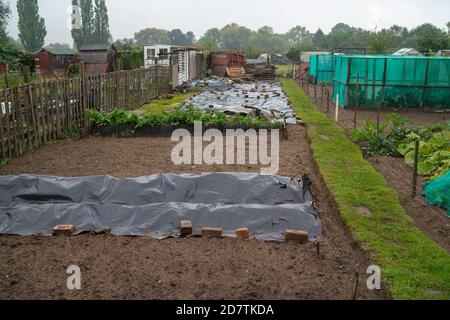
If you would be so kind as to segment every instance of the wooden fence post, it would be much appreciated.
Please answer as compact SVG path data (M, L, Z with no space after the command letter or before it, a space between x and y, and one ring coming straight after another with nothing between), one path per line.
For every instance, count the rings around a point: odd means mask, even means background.
M357 125L357 116L359 105L359 73L357 74L356 91L356 98L357 100L355 104L354 121L354 129L356 129Z
M85 66L84 62L80 62L80 81L81 87L82 109L82 116L84 127L87 127L89 124L86 112L88 108L88 104L89 94L87 88L88 84L87 77L85 70Z

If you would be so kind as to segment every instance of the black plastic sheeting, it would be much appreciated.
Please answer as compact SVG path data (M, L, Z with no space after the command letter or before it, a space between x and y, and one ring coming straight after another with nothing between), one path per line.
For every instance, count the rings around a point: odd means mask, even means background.
M224 229L224 234L233 235L236 228L249 228L253 238L269 241L284 241L284 231L288 229L308 231L312 241L322 234L322 224L312 203L312 197L303 181L280 176L263 176L255 174L208 173L201 175L180 175L168 174L121 180L108 176L103 176L68 178L30 175L0 176L0 234L25 236L32 235L51 235L54 225L71 224L76 226L78 234L86 232L100 232L109 229L113 235L130 236L149 236L156 239L179 236L181 220L192 220L195 235L204 227L219 227Z

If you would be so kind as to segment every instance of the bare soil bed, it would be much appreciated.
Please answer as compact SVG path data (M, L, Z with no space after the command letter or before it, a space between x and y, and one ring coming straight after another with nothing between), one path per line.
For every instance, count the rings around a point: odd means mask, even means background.
M289 141L282 141L280 158L281 162L279 175L295 177L308 176L311 182L311 190L317 202L319 212L324 224L324 232L319 256L314 244L301 245L293 243L268 243L257 241L242 241L231 239L170 239L159 241L146 238L118 237L103 235L83 235L75 237L30 237L0 236L0 299L227 299L351 299L353 295L356 270L359 274L358 299L387 299L389 295L384 284L382 291L369 291L366 287L366 269L371 264L367 256L353 239L340 218L333 200L318 173L314 164L305 128L293 125L289 129ZM109 175L122 178L164 173L238 172L258 172L260 166L173 166L170 156L174 143L167 139L141 138L118 139L112 138L90 138L82 141L63 141L53 145L49 145L0 167L0 175L27 173L64 176ZM65 269L72 264L81 266L83 290L75 292L67 290Z

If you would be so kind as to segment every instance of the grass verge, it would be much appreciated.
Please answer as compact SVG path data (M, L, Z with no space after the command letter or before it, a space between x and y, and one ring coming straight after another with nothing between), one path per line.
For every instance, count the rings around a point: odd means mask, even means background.
M390 292L395 299L450 299L450 255L443 249L420 231L402 207L395 191L388 187L386 180L365 160L359 147L349 140L341 127L319 111L313 102L307 97L293 80L283 78L281 82L298 113L307 125L315 160L325 181L336 200L340 214L356 239L382 269L383 276L389 285Z
M194 96L195 92L189 92L184 94L178 93L174 94L171 99L165 98L154 100L150 103L141 107L137 112L142 115L145 114L157 114L165 111L169 112L183 105L185 101L189 99Z

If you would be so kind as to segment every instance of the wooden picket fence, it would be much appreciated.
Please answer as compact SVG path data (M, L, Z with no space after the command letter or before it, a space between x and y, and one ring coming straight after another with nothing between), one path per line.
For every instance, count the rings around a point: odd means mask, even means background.
M20 156L26 152L62 138L87 126L86 109L92 109L106 111L117 109L134 110L160 95L170 93L172 71L170 67L162 66L155 66L148 69L140 69L90 76L21 85L17 87L0 90L0 159L12 158Z

